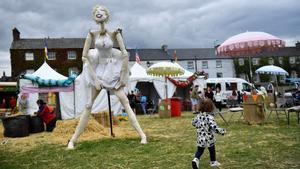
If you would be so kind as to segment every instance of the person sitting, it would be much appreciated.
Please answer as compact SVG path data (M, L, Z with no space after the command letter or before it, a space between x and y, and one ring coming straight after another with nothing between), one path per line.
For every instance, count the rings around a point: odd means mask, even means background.
M231 96L229 96L228 100L228 104L230 108L235 107L236 107L238 98L238 95L235 89L233 89Z
M18 105L17 108L18 106L19 112L21 112L23 114L28 114L27 110L28 106L28 102L27 97L28 99L28 93L22 93L18 99L17 101Z
M52 108L48 106L47 105L43 100L39 99L36 103L38 104L39 108L38 112L36 113L38 117L40 117L46 125L46 131L50 132L54 131L53 130L56 126L56 114L54 112L53 108Z
M136 113L136 94L135 96L134 91L131 91L130 94L129 92L127 97L129 101L130 106L134 113Z
M3 109L7 108L7 104L5 99L3 98L1 103L0 104L0 108Z
M149 99L147 99L146 110L147 110L147 114L152 114L156 111L155 106L153 102L153 100Z
M14 113L16 105L17 102L15 97L13 96L12 95L9 101L9 106Z

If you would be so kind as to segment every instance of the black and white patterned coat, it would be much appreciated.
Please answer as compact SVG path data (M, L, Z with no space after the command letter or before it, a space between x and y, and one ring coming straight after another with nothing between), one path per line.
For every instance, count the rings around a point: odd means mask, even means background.
M216 123L213 116L208 113L204 112L203 113L199 113L192 121L192 124L195 128L196 126L197 136L197 143L199 147L210 147L214 145L216 140L215 137L215 133L225 134L225 130L223 128L219 128Z

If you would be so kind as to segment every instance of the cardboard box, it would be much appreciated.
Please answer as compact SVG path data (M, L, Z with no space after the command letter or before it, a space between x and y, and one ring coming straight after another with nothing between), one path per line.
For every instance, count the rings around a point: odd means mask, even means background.
M158 105L158 111L159 117L164 118L170 118L171 116L171 105L170 105L171 103L169 99L167 100L162 100Z

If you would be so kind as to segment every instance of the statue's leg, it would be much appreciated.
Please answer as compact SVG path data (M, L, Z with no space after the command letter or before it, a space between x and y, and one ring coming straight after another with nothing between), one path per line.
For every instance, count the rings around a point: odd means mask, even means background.
M146 136L142 130L139 124L133 111L130 106L128 99L123 90L123 88L119 88L118 90L114 90L114 92L119 99L124 108L128 115L130 120L131 124L140 136L141 138L141 142L142 144L146 144L147 143L147 139Z
M75 143L84 130L89 120L89 117L91 113L91 109L94 101L97 96L98 95L100 91L98 91L93 87L89 87L88 94L88 100L85 108L81 115L79 123L76 128L75 132L72 137L68 143L68 149L74 149L74 141Z

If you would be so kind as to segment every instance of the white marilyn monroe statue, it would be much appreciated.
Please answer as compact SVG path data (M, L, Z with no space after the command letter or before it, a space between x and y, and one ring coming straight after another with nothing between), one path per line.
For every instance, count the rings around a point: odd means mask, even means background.
M81 116L80 120L72 137L68 143L68 149L74 149L74 144L86 126L88 122L94 100L103 87L112 91L113 91L118 98L128 114L131 124L140 136L142 145L147 143L146 136L142 130L130 106L126 95L124 91L124 87L128 80L129 75L128 62L128 54L125 48L121 34L120 28L113 32L108 32L105 28L105 24L109 19L109 12L106 7L98 5L94 7L92 14L95 22L100 25L100 31L90 31L87 36L83 50L82 59L84 64L82 74L83 78L87 84L89 93L88 94L88 100L85 108ZM113 48L113 42L115 42L120 46L120 50ZM95 49L90 49L91 43L95 42Z

